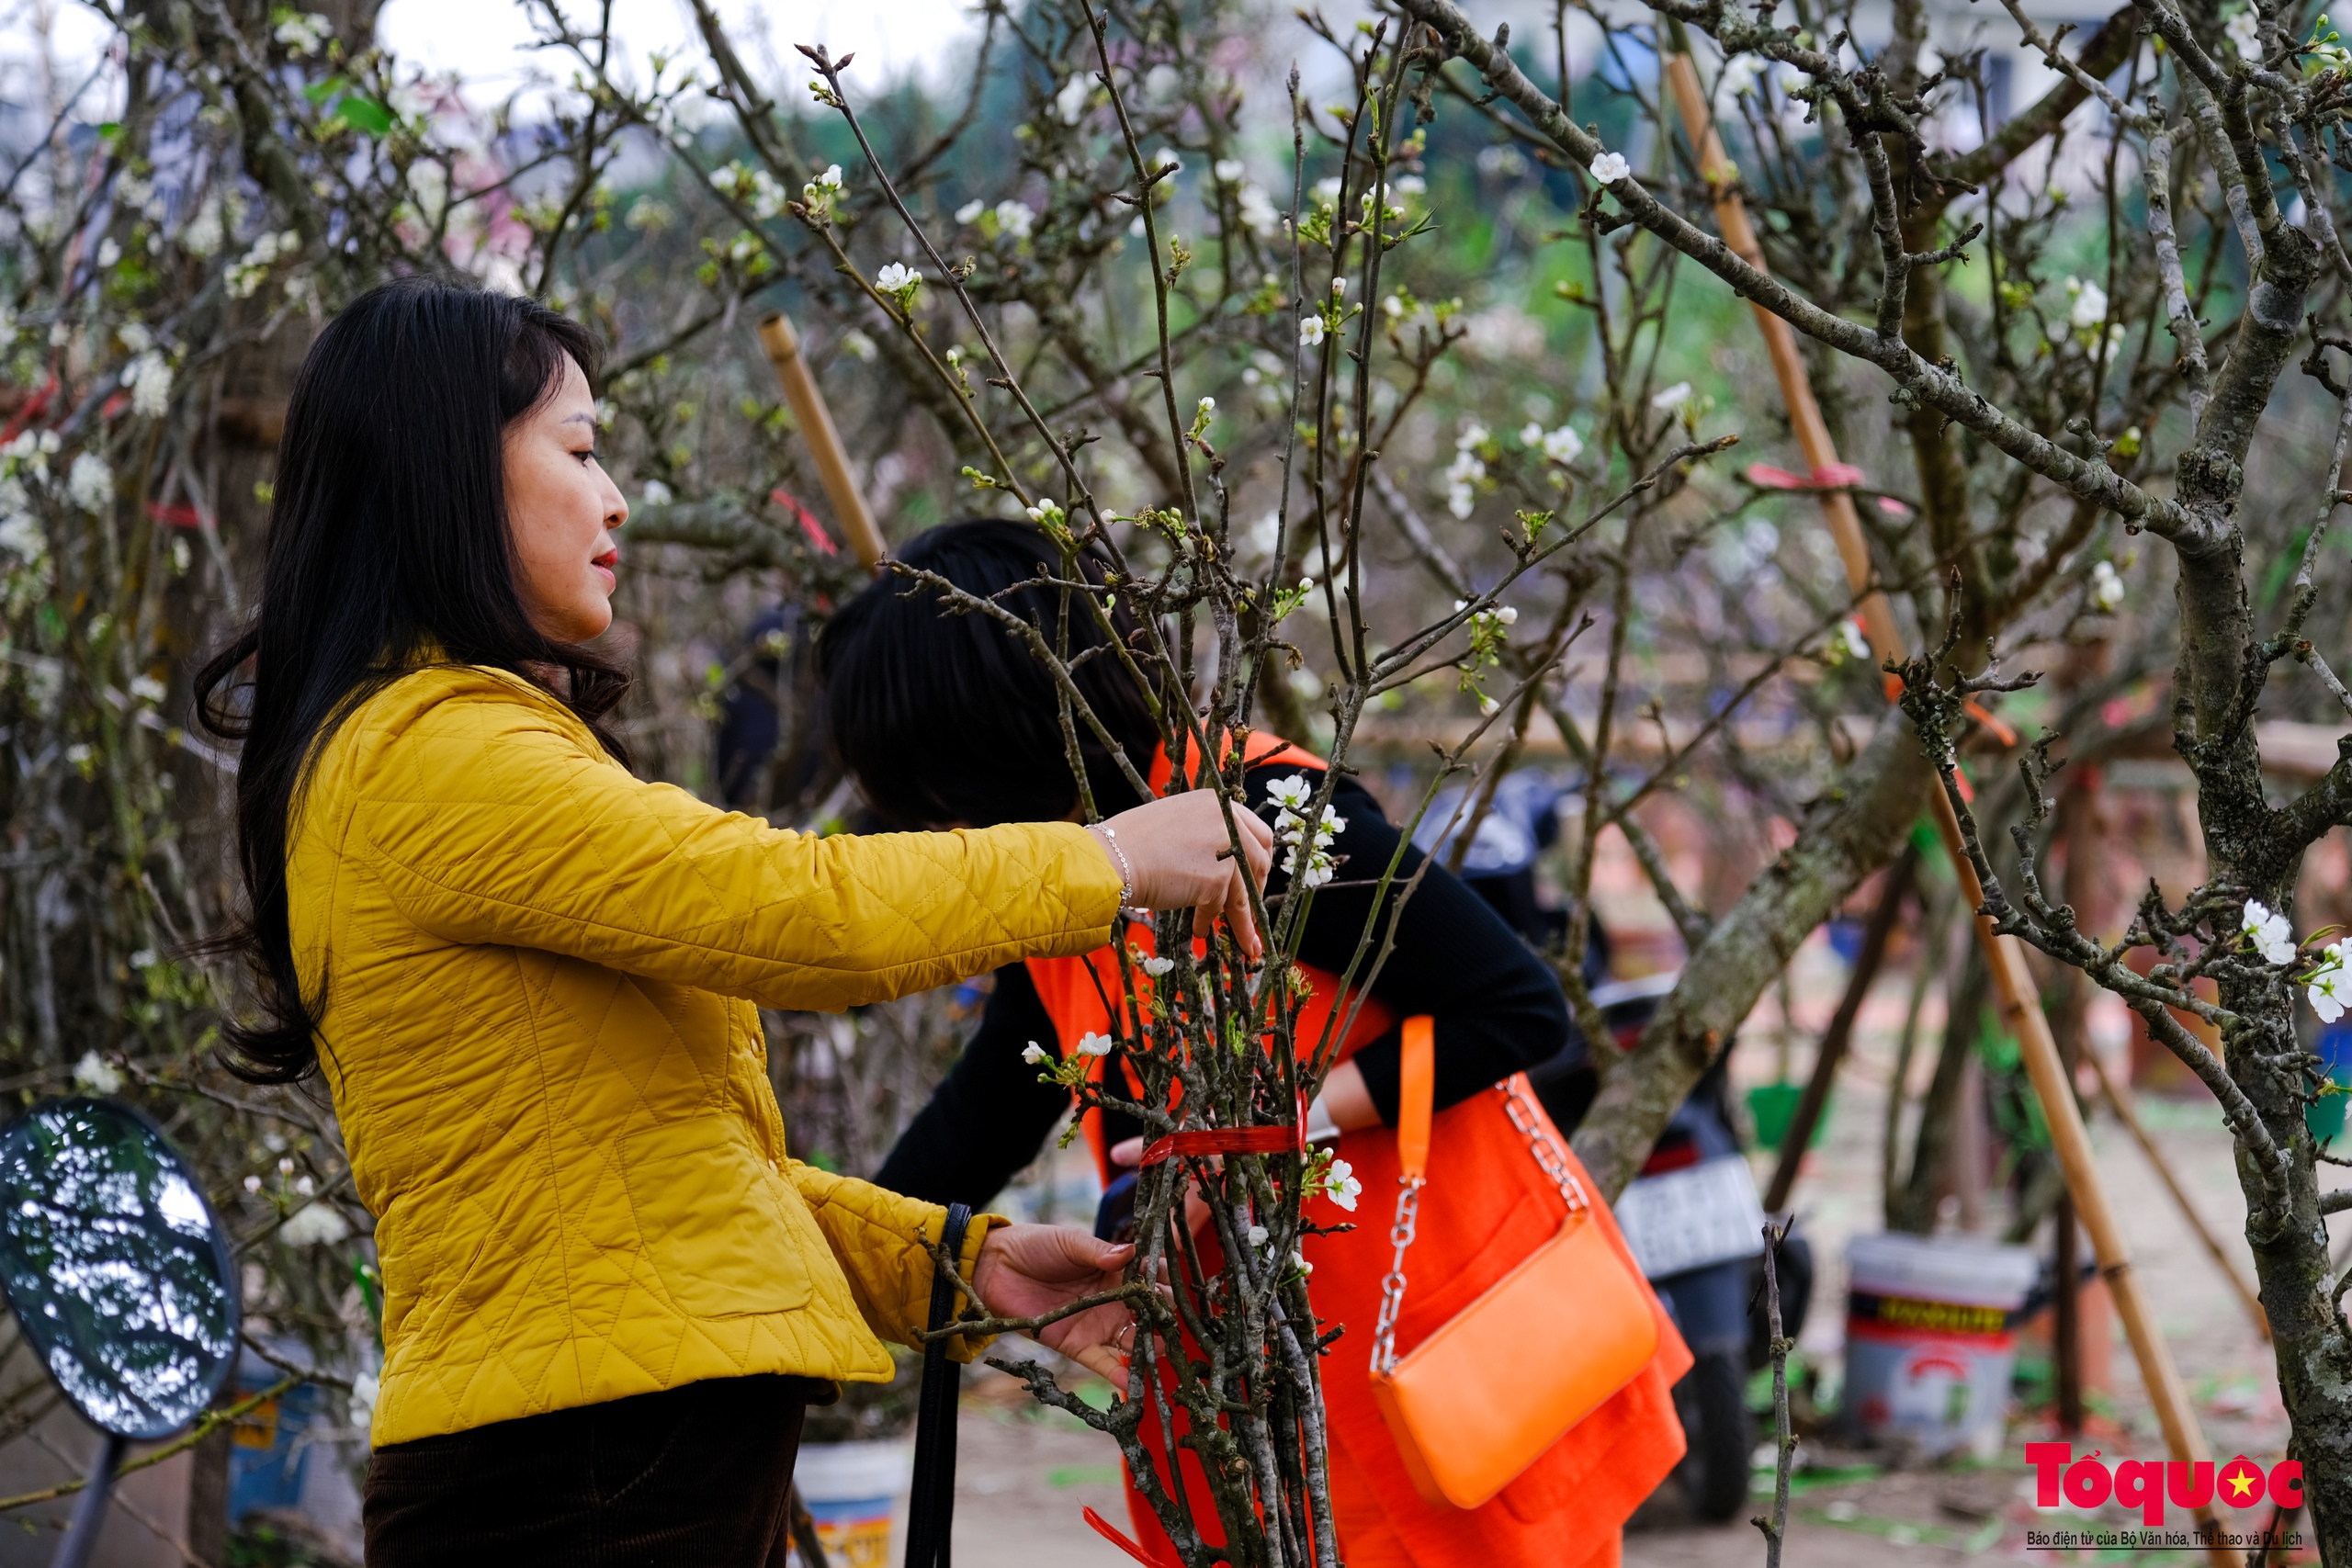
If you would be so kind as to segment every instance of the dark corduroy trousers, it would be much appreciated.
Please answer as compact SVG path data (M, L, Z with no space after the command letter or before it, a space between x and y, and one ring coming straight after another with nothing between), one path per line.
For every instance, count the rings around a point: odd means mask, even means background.
M795 1377L763 1375L697 1382L679 1388L537 1416L379 1449L371 1457L363 1501L368 1568L452 1568L474 1563L526 1568L784 1568L790 1480L808 1403L831 1394L829 1385Z

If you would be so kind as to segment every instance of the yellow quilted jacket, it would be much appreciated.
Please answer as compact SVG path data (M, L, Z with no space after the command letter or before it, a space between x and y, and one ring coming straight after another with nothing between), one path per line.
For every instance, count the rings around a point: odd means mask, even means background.
M435 666L404 675L363 705L319 753L288 835L291 938L361 1199L378 1219L386 1355L372 1434L379 1446L725 1376L779 1371L848 1382L887 1379L892 1365L876 1335L910 1342L926 1317L940 1209L789 1159L754 1005L828 1011L920 990L1031 955L1080 953L1102 944L1117 911L1119 878L1089 834L1068 824L818 840L712 808L675 787L643 783L605 756L584 724L525 680L482 668ZM974 1225L967 1267L988 1227Z

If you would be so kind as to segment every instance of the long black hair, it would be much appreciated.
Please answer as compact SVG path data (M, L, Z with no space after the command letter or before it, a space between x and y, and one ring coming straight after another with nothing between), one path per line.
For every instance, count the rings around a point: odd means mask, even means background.
M1059 819L1080 801L1061 731L1056 682L1024 640L985 613L948 613L937 590L886 571L841 609L826 626L817 654L827 726L833 751L877 811L898 827L921 828ZM1042 529L1025 523L977 519L943 525L916 536L897 556L908 567L934 573L969 593L994 600L1040 629L1050 647L1059 645L1062 590L1035 583L1041 564L1058 567L1058 548ZM1138 774L1148 774L1160 736L1143 689L1113 651L1097 616L1080 608L1069 617L1068 646L1074 682ZM1105 816L1140 802L1102 742L1075 714L1081 756L1097 808ZM1141 630L1122 600L1110 617L1118 635L1135 648ZM1090 552L1079 558L1086 580L1102 582L1105 563Z
M548 688L591 725L610 752L625 755L601 722L627 689L624 672L599 655L545 637L531 623L517 588L503 484L504 432L559 389L567 356L594 379L601 346L587 329L533 301L449 282L415 277L378 287L353 302L327 325L305 358L293 388L279 452L258 611L249 625L196 675L198 717L212 732L243 742L236 785L237 850L246 897L245 919L219 944L246 962L258 1010L224 1027L224 1057L232 1071L254 1082L296 1082L317 1068L315 998L304 998L290 946L286 860L290 828L311 762L341 722L374 691L430 658L508 670Z

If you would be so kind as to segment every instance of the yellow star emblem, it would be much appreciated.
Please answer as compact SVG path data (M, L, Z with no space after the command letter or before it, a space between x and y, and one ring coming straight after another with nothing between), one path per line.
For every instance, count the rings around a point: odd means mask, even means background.
M2250 1472L2241 1472L2224 1478L2224 1484L2231 1488L2236 1499L2243 1500L2247 1496L2256 1478Z

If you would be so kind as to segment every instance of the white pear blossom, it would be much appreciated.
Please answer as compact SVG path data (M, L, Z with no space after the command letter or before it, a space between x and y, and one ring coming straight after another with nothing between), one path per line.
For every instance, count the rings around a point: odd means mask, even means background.
M325 16L314 12L295 15L279 23L273 32L273 39L285 46L289 53L299 57L308 57L320 53L333 27Z
M133 410L139 416L158 417L168 410L173 371L164 355L157 351L150 350L141 354L126 367L122 381L131 390Z
M160 705L166 697L166 688L163 682L152 675L143 672L132 678L129 684L130 694L134 699L149 705ZM153 953L143 951L131 956L134 967L145 967L153 964Z
M27 563L38 562L47 555L47 540L38 520L28 512L13 507L0 507L0 552ZM15 481L4 481L13 486Z
M1859 624L1850 618L1841 623L1837 633L1825 647L1822 655L1823 661L1834 668L1851 660L1867 660L1870 654L1869 645Z
M772 219L783 210L788 199L786 190L765 169L753 171L750 204L756 217L763 220Z
M899 262L884 265L876 275L875 283L877 291L888 294L910 292L923 281L923 274Z
M1079 125L1090 105L1095 86L1093 80L1083 74L1074 76L1058 90L1054 100L1057 113L1065 125Z
M2278 964L2290 963L2294 959L2297 950L2290 925L2285 916L2271 911L2261 900L2249 899L2245 906L2241 931L2267 963Z
M107 463L94 453L85 451L76 455L68 475L66 486L69 498L85 511L97 513L110 504L113 497L113 479Z
M1335 300L1343 299L1349 285L1349 279L1342 276L1332 278L1330 286L1330 293Z
M1279 228L1280 216L1266 191L1257 184L1243 186L1238 196L1238 213L1242 225L1261 238L1271 237Z
M1025 239L1031 234L1035 215L1027 205L1017 200L1009 199L999 203L995 209L995 215L1000 230L1015 240Z
M1331 879L1336 866L1328 850L1335 836L1348 826L1333 807L1325 807L1319 822L1310 835L1303 810L1311 799L1314 791L1303 774L1295 774L1271 786L1270 795L1280 807L1274 826L1277 844L1287 848L1281 868L1307 888L1319 887Z
M2089 586L2089 601L2098 611L2110 613L2121 605L2126 596L2125 585L2110 561L2103 559L2094 563Z
M256 1174L250 1174L243 1179L243 1189L249 1193L258 1193L263 1186L262 1178Z
M1107 1056L1114 1047L1114 1042L1109 1035L1097 1032L1089 1032L1082 1035L1075 1049L1081 1055L1098 1057Z
M1320 344L1324 340L1328 325L1319 314L1302 317L1299 321L1299 341L1302 346L1313 347Z
M2343 1017L2352 1001L2352 974L2347 974L2346 964L2347 942L2337 942L2328 946L2323 962L2306 979L2308 999L2317 1016L2324 1022L2333 1022Z
M1174 960L1164 956L1152 956L1142 961L1140 966L1147 975L1156 978L1164 976L1174 968Z
M1572 428L1565 424L1546 433L1538 423L1531 421L1521 432L1521 443L1531 449L1540 447L1548 460L1562 464L1573 462L1583 451L1582 440Z
M279 1229L278 1236L286 1246L296 1247L334 1245L346 1239L351 1234L350 1226L338 1211L329 1203L314 1202L292 1214Z
M1474 420L1465 422L1456 440L1456 452L1464 452L1482 446L1491 439L1491 433L1481 423Z
M2103 289L2096 283L2070 276L2065 281L2066 290L2073 299L2069 315L2070 323L2075 328L2086 330L2096 328L2105 321L2109 309L2109 299Z
M190 256L199 259L208 258L219 250L224 237L224 227L219 198L208 197L200 205L178 235L181 247Z
M1261 1224L1252 1224L1248 1229L1246 1235L1249 1245L1254 1247L1263 1246L1270 1237L1271 1233L1267 1227Z
M76 1064L74 1072L74 1080L76 1087L86 1093L98 1096L111 1096L121 1089L124 1079L120 1070L107 1061L94 1050L85 1053Z
M1269 784L1267 792L1270 799L1286 811L1302 811L1313 795L1313 786L1303 773L1295 773L1286 778L1275 780Z
M1690 383L1684 381L1676 383L1657 393L1651 400L1652 409L1664 412L1673 412L1690 400L1692 390Z
M2225 23L2223 31L2241 59L2250 63L2257 62L2263 58L2257 17L2252 6L2236 11Z
M1604 152L1592 162L1589 172L1597 183L1606 186L1626 178L1630 174L1630 164L1622 154L1614 152Z
M1220 159L1212 165L1213 175L1221 184L1237 185L1241 182L1246 173L1246 167L1241 161L1234 159Z
M1301 1274L1311 1275L1314 1266L1304 1258L1303 1252L1295 1250L1292 1256L1292 1266Z
M659 479L647 480L643 488L641 498L642 503L649 506L663 506L671 503L675 499L672 488Z
M1029 1042L1022 1054L1023 1060L1034 1066L1046 1065L1050 1059L1049 1055L1038 1043L1033 1040Z
M1362 1190L1362 1182L1353 1175L1351 1162L1335 1157L1324 1178L1324 1193L1335 1205L1353 1213Z

